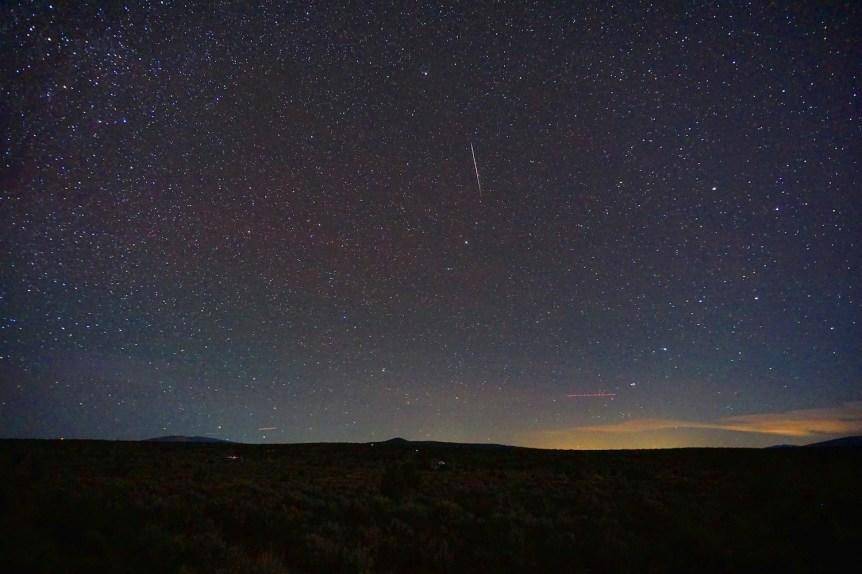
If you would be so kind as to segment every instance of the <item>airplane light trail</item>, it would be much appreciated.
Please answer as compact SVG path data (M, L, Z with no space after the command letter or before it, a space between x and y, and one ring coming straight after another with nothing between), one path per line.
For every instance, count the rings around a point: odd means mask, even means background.
M482 190L479 175L477 163L474 148L471 141L470 146L471 152L474 165L474 168L477 181L477 185L479 194L480 201L482 196Z
M611 398L616 396L616 393L596 392L598 393L583 393L567 394L567 397L572 398Z

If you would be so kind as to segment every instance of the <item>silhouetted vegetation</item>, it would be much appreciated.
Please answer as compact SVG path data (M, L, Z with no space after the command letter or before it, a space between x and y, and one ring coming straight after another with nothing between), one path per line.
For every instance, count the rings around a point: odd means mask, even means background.
M399 443L368 445L281 445L0 441L0 572L175 572L179 573L394 572L829 572L857 562L862 546L862 452L853 449L687 450L612 452L572 452Z

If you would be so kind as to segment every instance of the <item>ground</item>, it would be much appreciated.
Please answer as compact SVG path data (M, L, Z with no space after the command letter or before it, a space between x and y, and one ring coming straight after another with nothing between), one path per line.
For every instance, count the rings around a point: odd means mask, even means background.
M843 572L862 557L862 449L700 449L600 452L536 450L504 447L409 443L290 445L179 444L83 441L0 441L0 572L172 572L191 573L370 572Z

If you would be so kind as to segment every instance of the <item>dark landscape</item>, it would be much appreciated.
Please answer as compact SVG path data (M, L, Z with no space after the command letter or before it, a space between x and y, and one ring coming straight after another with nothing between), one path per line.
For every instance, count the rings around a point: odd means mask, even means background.
M182 442L170 442L47 441L7 440L0 442L0 533L0 572L35 572L252 572L837 572L850 570L862 547L862 450L857 448L679 449L644 451L556 451L499 446L409 442L399 438L384 443L273 445Z

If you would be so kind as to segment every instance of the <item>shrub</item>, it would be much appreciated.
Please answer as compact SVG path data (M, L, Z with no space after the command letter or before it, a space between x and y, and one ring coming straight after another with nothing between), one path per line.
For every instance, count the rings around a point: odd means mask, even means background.
M386 468L381 478L380 485L380 493L390 498L400 498L417 489L421 483L421 477L418 470L415 465L409 462L397 463Z

